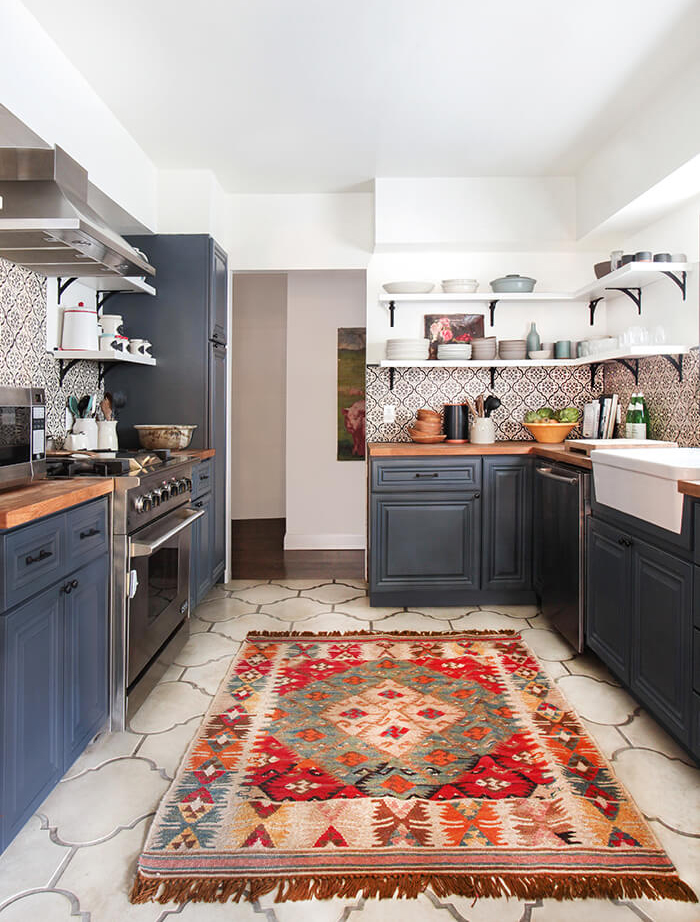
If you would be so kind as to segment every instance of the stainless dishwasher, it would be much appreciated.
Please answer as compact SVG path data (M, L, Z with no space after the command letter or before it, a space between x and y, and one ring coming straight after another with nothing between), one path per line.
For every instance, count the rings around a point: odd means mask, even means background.
M579 653L584 648L586 519L590 512L590 473L566 465L539 460L535 464L534 541L534 583L543 610L554 626Z

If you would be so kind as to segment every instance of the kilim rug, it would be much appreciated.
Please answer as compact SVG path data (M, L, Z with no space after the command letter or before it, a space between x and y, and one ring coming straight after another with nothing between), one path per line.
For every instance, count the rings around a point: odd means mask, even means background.
M415 897L429 886L438 896L545 898L668 898L697 902L694 892L680 878L637 809L567 703L517 634L508 631L456 633L248 634L157 812L140 861L131 902L252 900L276 888L276 900L341 897Z

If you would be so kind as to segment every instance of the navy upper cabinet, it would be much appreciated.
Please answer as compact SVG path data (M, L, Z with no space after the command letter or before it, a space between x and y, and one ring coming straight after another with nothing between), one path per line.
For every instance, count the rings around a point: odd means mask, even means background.
M483 515L483 565L482 590L526 590L532 587L532 467L530 459L514 456L486 456L483 460L484 504Z
M211 287L209 303L209 319L210 339L225 344L227 340L228 321L227 268L227 258L225 253L214 241L210 239L210 281Z

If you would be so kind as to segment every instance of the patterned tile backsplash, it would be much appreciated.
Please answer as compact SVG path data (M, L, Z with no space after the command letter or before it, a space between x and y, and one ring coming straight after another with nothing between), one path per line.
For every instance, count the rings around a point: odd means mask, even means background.
M42 387L46 390L47 410L47 435L61 442L65 435L65 409L68 396L72 394L80 396L98 391L98 369L96 363L79 361L68 373L62 388L59 383L59 364L46 349L46 281L44 277L28 269L16 265L0 258L0 386L29 386Z

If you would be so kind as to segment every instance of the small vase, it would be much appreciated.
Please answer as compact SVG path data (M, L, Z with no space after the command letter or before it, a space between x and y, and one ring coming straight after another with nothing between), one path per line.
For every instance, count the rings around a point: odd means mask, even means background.
M97 421L97 449L103 450L118 451L117 421L115 420Z
M530 327L530 331L527 336L526 343L528 354L535 351L539 351L541 347L541 340L536 328L536 324L533 322Z

